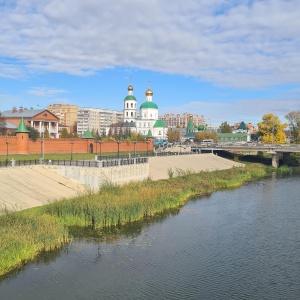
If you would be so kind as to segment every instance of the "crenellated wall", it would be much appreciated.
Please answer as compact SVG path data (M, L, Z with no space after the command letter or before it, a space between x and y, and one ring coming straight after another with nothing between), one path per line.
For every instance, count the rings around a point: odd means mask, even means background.
M100 144L95 142L93 139L54 139L48 138L43 141L39 139L35 141L33 141L29 138L27 133L18 133L17 136L0 136L0 155L7 155L7 146L6 141L9 141L8 146L8 154L38 154L43 153L47 154L56 153L70 153L72 150L72 153L100 153ZM137 142L135 146L133 142L122 141L119 145L119 152L133 152L134 148L138 151L147 151L147 142ZM118 142L103 142L101 145L101 153L107 152L116 153L118 152ZM148 150L152 152L153 146L153 140L148 144ZM71 140L75 142L71 145Z

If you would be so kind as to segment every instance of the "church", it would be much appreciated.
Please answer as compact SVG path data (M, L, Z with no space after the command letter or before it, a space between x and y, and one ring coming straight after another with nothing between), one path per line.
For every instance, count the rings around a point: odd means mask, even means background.
M147 137L152 137L156 140L166 140L166 134L168 129L164 122L158 119L158 106L152 101L153 93L149 86L145 93L146 98L144 102L140 105L138 113L137 106L137 101L133 93L133 86L130 84L128 87L128 95L125 97L124 102L123 116L124 120L124 127L129 127L132 132L136 132L141 134Z

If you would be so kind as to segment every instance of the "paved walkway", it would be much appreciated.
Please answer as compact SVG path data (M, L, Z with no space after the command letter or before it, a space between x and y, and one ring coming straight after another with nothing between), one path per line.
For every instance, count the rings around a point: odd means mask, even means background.
M73 197L87 192L88 190L85 186L70 180L43 166L25 166L27 167L3 168L0 169L0 209L6 208L10 210L20 210L42 205L54 200ZM194 154L192 155L158 157L151 157L149 160L149 177L154 180L165 179L169 178L169 170L174 171L174 177L183 171L190 171L194 172L218 170L223 169L227 169L243 165L220 157L213 154Z
M204 171L209 171L225 169L229 169L235 167L240 167L245 165L229 160L210 153L208 154L197 154L173 156L155 157L151 157L149 160L149 166L150 172L149 177L155 180L165 179L169 178L169 170L173 171L174 177L181 173L185 171L197 172Z

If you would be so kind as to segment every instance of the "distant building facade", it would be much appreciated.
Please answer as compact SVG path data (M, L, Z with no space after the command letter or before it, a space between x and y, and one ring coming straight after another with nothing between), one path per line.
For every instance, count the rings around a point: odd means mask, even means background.
M79 108L77 115L77 133L79 136L83 136L87 130L92 131L98 131L100 135L105 129L115 123L119 123L123 122L123 112L121 111L103 109L93 108L89 108Z
M59 118L60 121L59 121L61 125L69 127L68 132L74 133L77 129L77 120L78 106L74 105L66 104L53 104L49 106L48 105L47 109Z
M189 113L185 112L187 113L177 114L170 113L162 116L159 116L159 119L163 121L169 128L187 128L190 118L192 117L195 126L197 127L201 125L205 126L205 119L203 115L193 114Z

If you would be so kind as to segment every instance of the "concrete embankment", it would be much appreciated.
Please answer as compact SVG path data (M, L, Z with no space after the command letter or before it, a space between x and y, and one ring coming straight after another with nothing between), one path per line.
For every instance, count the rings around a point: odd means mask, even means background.
M210 171L244 166L243 165L211 154L192 155L158 157L151 157L148 164L143 164L132 166L121 166L106 168L64 167L50 166L31 166L0 169L0 208L6 207L10 210L12 209L19 210L42 205L54 200L58 200L64 198L70 198L85 193L91 189L96 188L105 182L111 182L121 184L126 182L142 180L149 177L154 180L167 179L171 170L175 176L185 171L197 172L204 171Z

